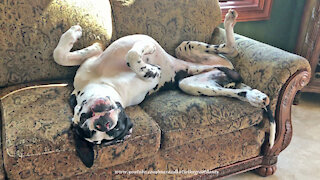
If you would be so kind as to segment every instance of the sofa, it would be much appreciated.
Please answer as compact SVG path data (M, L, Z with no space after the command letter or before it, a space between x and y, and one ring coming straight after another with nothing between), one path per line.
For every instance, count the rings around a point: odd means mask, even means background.
M224 29L219 27L222 18L218 0L90 0L10 0L0 2L0 90L1 124L0 179L7 179L211 179L220 178L252 170L262 176L272 175L276 170L277 157L289 144L292 136L291 107L295 94L310 80L310 67L307 60L302 57L240 35L235 35L238 56L230 59L246 84L269 95L271 108L274 112L277 127L275 145L270 149L268 145L268 120L262 109L253 107L248 103L227 97L192 96L185 94L178 89L163 91L149 97L141 104L126 108L126 112L134 124L133 135L124 142L108 146L99 145L94 147L95 155L94 165L90 168L86 168L77 156L70 127L73 115L67 101L73 89L72 81L78 67L62 67L54 62L52 54L62 34L73 25L78 24L83 27L83 35L75 45L74 50L89 46L98 40L108 45L120 37L137 33L151 35L168 52L174 56L174 50L183 40L195 40L215 44L225 42Z

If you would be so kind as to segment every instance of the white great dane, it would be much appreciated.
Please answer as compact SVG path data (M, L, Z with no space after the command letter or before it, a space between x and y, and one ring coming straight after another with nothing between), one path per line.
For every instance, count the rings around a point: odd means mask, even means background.
M237 12L229 9L224 22L226 33L226 44L214 45L193 41L182 42L176 49L177 58L170 55L151 37L144 35L133 35L124 37L117 40L104 50L100 43L96 43L86 48L71 52L73 45L82 35L82 30L79 25L73 26L61 36L60 40L53 53L54 59L58 64L65 66L73 66L80 65L74 79L74 90L70 99L70 103L74 111L73 124L77 153L87 167L92 167L94 158L93 145L102 143L109 144L124 140L131 134L133 125L124 112L124 108L141 103L146 96L158 91L169 83L175 83L183 91L192 95L221 96L233 97L248 102L253 106L264 108L269 112L270 122L270 147L273 146L275 135L275 124L269 106L269 99L267 95L242 83L240 75L234 71L232 63L218 54L234 57L238 55L235 45L233 28L236 22Z

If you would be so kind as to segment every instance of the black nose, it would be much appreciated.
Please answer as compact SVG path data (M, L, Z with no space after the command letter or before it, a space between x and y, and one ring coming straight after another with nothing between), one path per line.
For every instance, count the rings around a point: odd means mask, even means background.
M105 132L109 131L113 124L109 117L106 115L101 117L99 117L96 121L95 119L94 126L95 128L100 131Z

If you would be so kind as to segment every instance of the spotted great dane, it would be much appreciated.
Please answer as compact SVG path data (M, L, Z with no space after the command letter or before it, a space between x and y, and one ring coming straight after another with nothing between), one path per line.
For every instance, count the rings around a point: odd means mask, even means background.
M230 61L220 55L234 57L238 55L236 48L233 29L238 15L236 11L229 9L224 22L226 33L226 43L218 45L212 45L201 42L191 41L182 42L176 49L176 58L170 55L153 39L146 35L134 35L123 37L117 40L104 50L100 43L96 43L86 48L71 52L73 45L82 35L82 28L78 25L73 26L61 36L60 40L53 53L54 59L58 64L65 66L73 66L80 65L74 79L74 90L70 99L70 103L74 111L73 126L75 137L76 149L80 158L87 167L92 167L94 158L93 144L109 144L124 140L131 135L133 125L125 113L124 108L141 103L146 96L158 91L173 81L184 92L192 95L225 96L236 98L248 102L254 107L266 108L269 113L269 99L267 95L242 83L240 75L235 71ZM275 122L271 120L269 144L272 148L275 136Z

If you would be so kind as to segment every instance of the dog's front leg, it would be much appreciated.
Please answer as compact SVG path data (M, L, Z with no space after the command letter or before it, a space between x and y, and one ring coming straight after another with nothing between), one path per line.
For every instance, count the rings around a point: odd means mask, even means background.
M159 66L155 65L149 64L143 61L143 56L147 54L151 54L155 52L156 51L156 47L154 43L147 41L137 41L133 46L128 52L126 56L127 65L141 78L147 80L159 79L161 75L161 69Z
M60 39L58 44L53 53L53 55L55 62L61 65L66 66L73 66L82 64L85 60L94 56L96 56L102 53L104 48L103 47L100 43L95 43L92 45L86 48L76 51L70 52L75 42L81 37L82 33L82 28L78 25L74 25L76 26L73 26L62 35Z

